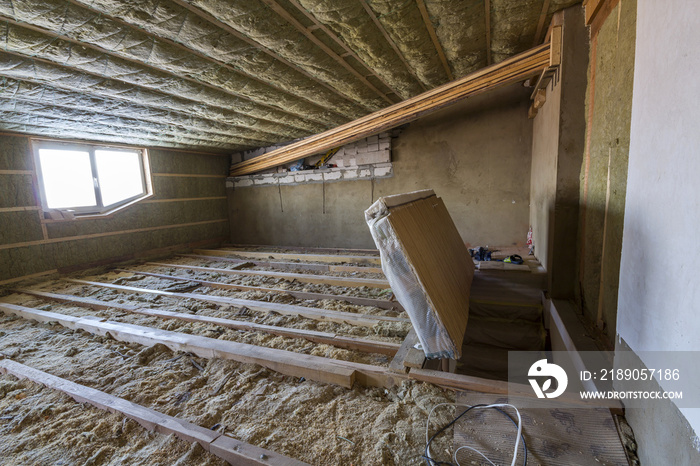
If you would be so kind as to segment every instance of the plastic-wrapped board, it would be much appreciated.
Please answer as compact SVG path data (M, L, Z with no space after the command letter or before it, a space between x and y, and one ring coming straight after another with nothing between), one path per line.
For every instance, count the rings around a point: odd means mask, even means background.
M365 217L376 245L381 254L382 268L395 296L407 311L427 358L459 358L468 318L470 288L474 273L474 264L442 200L431 189L404 194L382 197L365 211Z

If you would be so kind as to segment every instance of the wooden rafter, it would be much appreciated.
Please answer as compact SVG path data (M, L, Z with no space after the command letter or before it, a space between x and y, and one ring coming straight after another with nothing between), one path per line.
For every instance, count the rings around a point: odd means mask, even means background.
M393 39L391 38L386 30L379 20L374 12L365 0L359 0L361 4L377 28L402 62L408 71L416 80L424 91L428 89L416 73L414 68L407 61L404 55L400 50Z
M533 47L541 42L541 35L543 31L546 18L549 10L550 0L543 0L542 9L540 15L536 32L534 38L533 43Z
M131 63L171 76L174 78L193 83L198 86L202 86L227 95L243 100L248 101L255 105L292 116L296 119L304 119L308 121L326 126L327 122L321 119L303 118L293 113L276 106L257 101L244 95L233 92L206 82L187 77L177 73L168 71L142 61L121 55L97 45L90 44L79 41L64 35L56 33L38 26L16 21L6 16L0 15L0 21L4 21L13 25L40 33L55 39L59 39L86 49L91 49L101 54ZM28 55L19 54L23 56L30 57ZM75 69L82 71L79 67Z
M278 3L274 0L260 0L265 4L283 18L328 55L342 66L388 103L395 103L388 96L367 80L368 79L356 70L344 59L321 41L310 31ZM371 76L377 76L370 69ZM329 35L329 31L326 27L324 30ZM396 94L396 91L392 89L392 92Z
M225 23L219 20L214 16L190 4L183 0L170 0L179 6L187 10L203 20L212 24L277 60L283 63L296 71L301 73L327 89L346 98L346 96L329 84L321 80L299 66L281 56L277 53L259 43Z
M305 101L312 105L322 107L324 106L305 97L291 93L287 90L269 81L263 79L240 68L235 68L229 64L207 55L183 44L161 36L157 36L143 28L137 27L132 24L118 18L95 9L91 6L87 4L83 4L75 0L67 0L68 2L86 9L96 12L102 17L128 28L136 30L150 38L154 41L160 41L187 53L216 64L216 65L226 69L233 73L238 74L272 88L277 91ZM331 88L337 95L346 100L351 101L347 97L341 94L336 90ZM344 117L346 116L334 111L332 108L327 108L326 110Z
M338 56L344 59L350 56L366 68L370 74L367 76L373 76L381 82L384 86L391 91L384 95L395 95L398 100L398 95L386 81L379 75L373 72L353 50L331 30L317 19L314 15L307 10L296 0L287 0L310 20L314 23L311 27L307 28L309 31L318 30L322 31L345 51ZM393 103L393 99L392 101L388 103Z
M492 64L491 36L491 11L490 0L484 0L485 14L485 22L486 48L487 66Z
M416 0L417 5L421 14L424 24L430 36L447 76L449 81L455 80L443 49L439 41L423 0Z
M356 140L415 120L421 116L447 106L469 96L505 85L524 80L536 75L550 64L550 44L544 44L466 76L356 120L273 151L266 154L232 166L231 176L243 175L297 160L349 143Z

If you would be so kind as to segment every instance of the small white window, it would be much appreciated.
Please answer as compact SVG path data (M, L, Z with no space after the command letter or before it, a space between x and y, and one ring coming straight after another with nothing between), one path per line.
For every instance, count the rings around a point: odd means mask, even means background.
M43 206L46 211L60 211L69 212L73 215L85 215L109 213L149 196L151 192L146 149L114 147L40 140L33 140L32 144L37 162L37 168Z

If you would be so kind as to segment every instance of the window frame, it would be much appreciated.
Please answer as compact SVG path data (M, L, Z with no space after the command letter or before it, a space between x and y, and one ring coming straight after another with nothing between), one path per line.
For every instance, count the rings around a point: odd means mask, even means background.
M73 215L64 216L65 219L76 218L105 217L141 201L153 196L152 177L148 152L148 148L124 145L57 140L53 139L32 138L31 143L37 183L37 189L40 199L42 208L45 213L57 212L66 212ZM53 208L48 206L39 153L40 149L59 150L68 150L88 152L89 156L95 194L96 206ZM106 150L120 152L137 152L140 156L138 157L143 191L139 194L110 205L105 206L103 202L95 155L97 150Z

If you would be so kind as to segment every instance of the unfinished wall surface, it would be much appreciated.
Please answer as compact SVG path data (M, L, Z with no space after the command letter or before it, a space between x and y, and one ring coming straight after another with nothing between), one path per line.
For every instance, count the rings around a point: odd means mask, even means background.
M535 118L533 126L533 151L531 185L531 209L530 216L536 255L549 271L548 291L553 298L574 298L576 278L576 244L579 200L579 175L585 140L585 120L583 111L586 91L586 70L588 66L588 35L584 24L583 9L579 6L574 6L556 14L553 22L562 27L562 63L559 74L547 90L547 101Z
M265 187L259 186L229 189L231 216L235 223L232 233L233 243L341 247L375 247L364 220L363 212L377 197L424 189L433 189L444 201L464 241L474 245L511 245L524 243L528 229L532 124L527 118L529 89L517 85L475 97L411 124L392 143L393 177L382 179Z
M700 190L698 186L700 133L696 130L700 117L700 83L697 78L700 68L700 58L695 49L700 37L697 20L700 16L700 4L688 2L640 0L637 15L638 33L636 43L625 219L620 269L617 328L619 350L627 345L634 351L700 351L700 291L698 287L696 251L700 248ZM636 433L641 464L700 464L699 442L700 414L699 409L678 409L658 403L649 403L648 409L628 410L627 416ZM664 83L682 83L682 88Z
M0 139L0 283L14 278L115 259L129 259L141 253L207 241L218 241L227 236L229 230L225 189L225 178L229 164L228 157L155 149L149 149L154 196L105 218L55 221L45 219L35 195L37 191L28 137L2 135Z
M589 79L586 101L587 129L587 145L580 177L581 216L579 222L579 294L585 314L594 321L598 321L598 313L601 312L601 322L611 342L615 337L619 268L622 240L629 147L629 133L632 103L636 25L636 0L618 2L591 43Z

